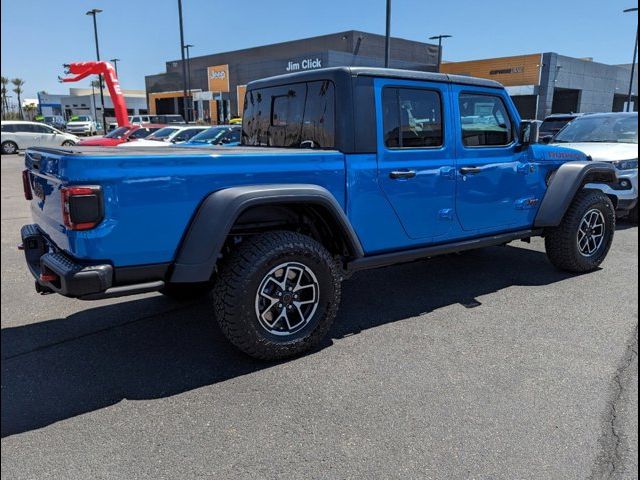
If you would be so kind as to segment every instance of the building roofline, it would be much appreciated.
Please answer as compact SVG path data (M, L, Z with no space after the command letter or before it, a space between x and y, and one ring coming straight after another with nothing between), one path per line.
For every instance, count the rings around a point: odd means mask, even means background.
M311 41L327 37L344 36L354 34L358 35L384 37L385 36L377 33L367 32L359 30L347 30L345 31L335 32L309 37L299 38L263 45L257 45L235 50L225 51L190 57L191 62L197 59L220 55L227 55L236 54L260 48L268 48L281 46L283 45L300 41ZM433 47L437 47L436 44L392 36L390 40L399 40L417 43ZM164 62L168 64L182 61L182 59L175 59Z

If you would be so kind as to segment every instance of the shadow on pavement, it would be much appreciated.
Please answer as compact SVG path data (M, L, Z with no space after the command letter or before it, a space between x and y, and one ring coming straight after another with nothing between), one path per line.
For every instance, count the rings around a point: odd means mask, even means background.
M37 429L52 423L115 404L125 398L134 400L162 398L271 367L273 364L258 362L238 352L226 342L213 320L207 301L182 306L174 305L160 295L88 309L67 317L2 330L2 402L1 407L2 437ZM354 334L369 328L430 312L452 304L461 304L470 308L480 305L478 298L496 291L516 285L546 285L566 279L570 275L554 270L542 252L507 246L454 255L357 274L344 284L342 306L330 335L321 348L328 346L335 339ZM159 313L133 315L127 311L142 312L146 310Z

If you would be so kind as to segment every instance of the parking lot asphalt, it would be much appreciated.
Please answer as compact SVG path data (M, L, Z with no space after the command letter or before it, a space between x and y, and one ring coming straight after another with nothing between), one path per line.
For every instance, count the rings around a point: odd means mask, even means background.
M21 156L1 157L2 347L2 476L11 479L163 478L262 479L536 479L637 478L637 412L638 228L620 224L610 255L598 272L576 276L557 271L546 261L542 240L454 255L357 274L344 284L342 307L329 338L320 350L301 358L279 363L259 363L235 351L221 336L207 301L179 305L157 294L91 302L37 295L17 246L20 226L30 221L27 202L22 198Z

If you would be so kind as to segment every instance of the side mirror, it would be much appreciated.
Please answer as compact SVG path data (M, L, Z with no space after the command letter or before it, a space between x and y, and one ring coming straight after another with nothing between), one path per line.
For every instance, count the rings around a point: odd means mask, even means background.
M527 145L535 144L539 142L539 122L534 120L534 121L525 120L520 122L519 139L519 144L522 146L529 146Z
M547 144L551 143L553 139L553 136L551 135L547 135L543 137L542 136L541 141L542 143Z

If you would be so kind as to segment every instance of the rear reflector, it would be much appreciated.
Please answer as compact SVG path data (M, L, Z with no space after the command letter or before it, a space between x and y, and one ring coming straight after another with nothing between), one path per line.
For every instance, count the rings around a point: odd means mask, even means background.
M63 221L66 227L71 230L87 230L93 228L100 223L103 217L103 204L101 187L97 186L70 186L61 188L61 194Z
M23 184L24 196L26 200L32 200L33 197L32 192L30 181L30 174L28 169L26 169L22 171L22 180Z

